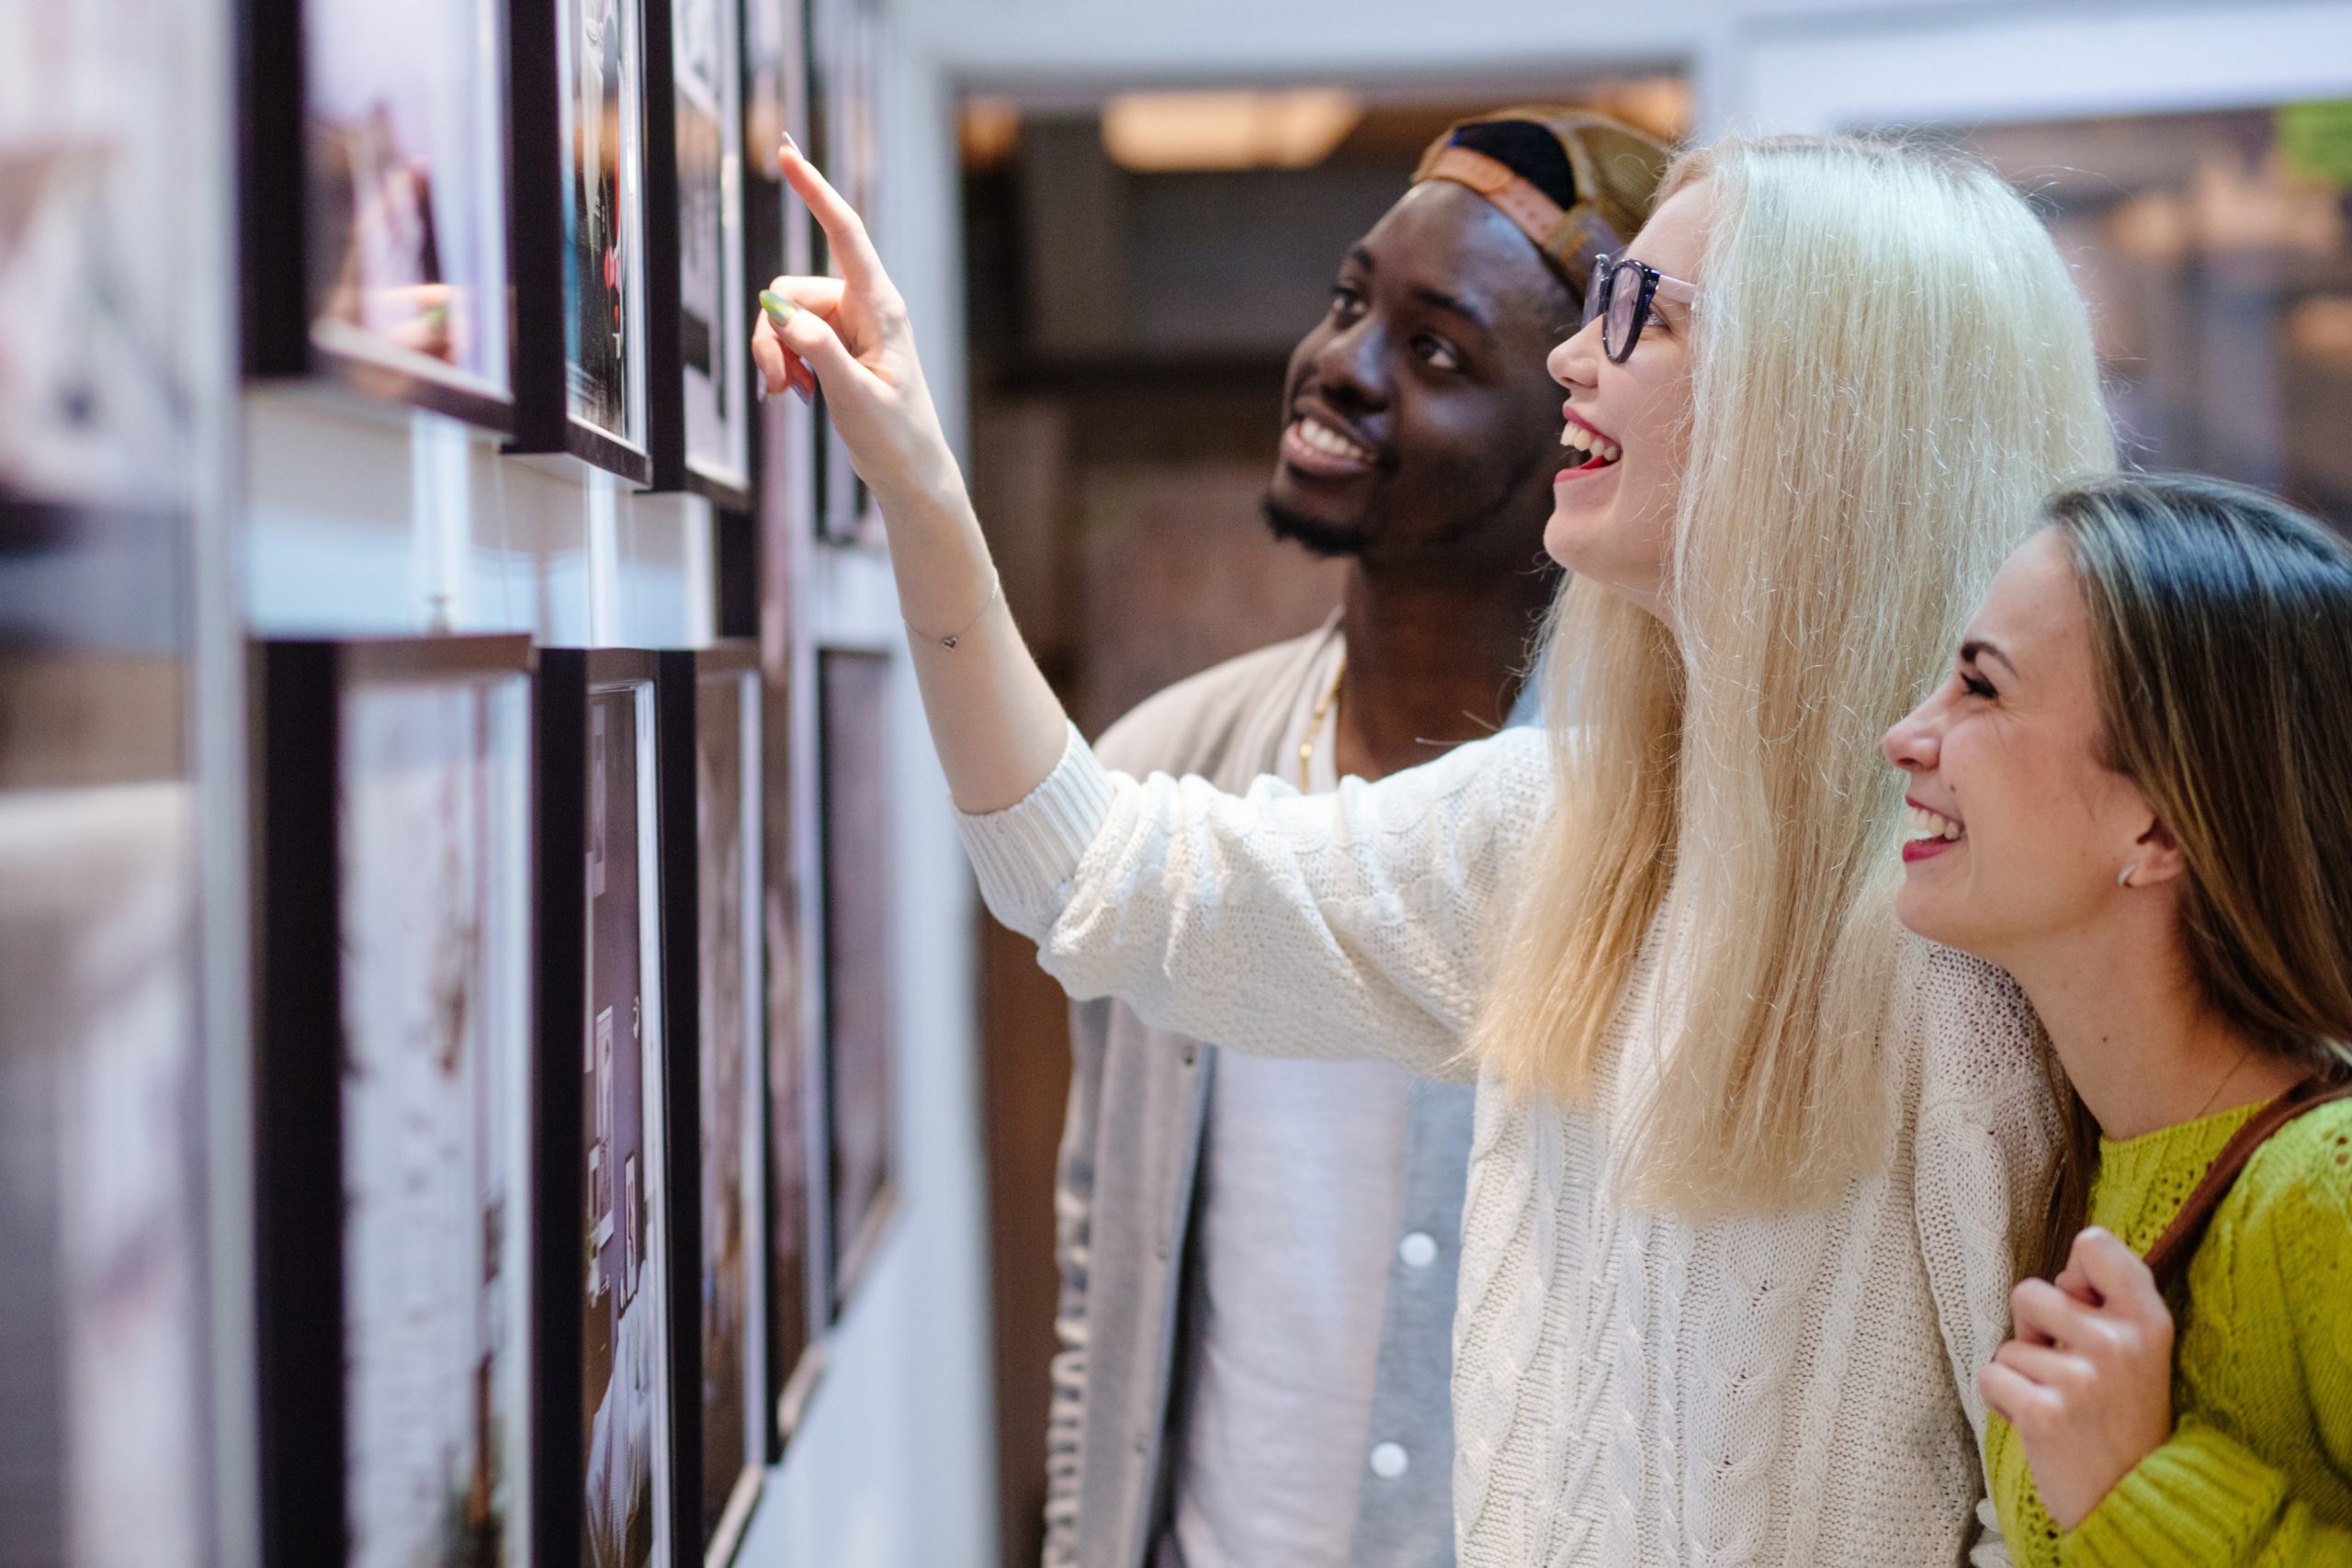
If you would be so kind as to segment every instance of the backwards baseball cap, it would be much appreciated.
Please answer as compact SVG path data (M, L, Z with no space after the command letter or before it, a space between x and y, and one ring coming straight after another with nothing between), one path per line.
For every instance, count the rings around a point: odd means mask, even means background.
M1432 142L1421 158L1412 183L1441 179L1464 186L1488 200L1521 231L1582 300L1596 254L1618 253L1646 220L1669 158L1668 146L1634 128L1588 110L1558 106L1523 106L1505 108L1458 122Z

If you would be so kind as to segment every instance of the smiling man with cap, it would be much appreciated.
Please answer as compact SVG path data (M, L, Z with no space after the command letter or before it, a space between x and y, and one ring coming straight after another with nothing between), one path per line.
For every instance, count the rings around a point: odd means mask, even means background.
M1471 1133L1471 1094L1384 1065L1245 1058L1153 1030L1121 1005L1100 1001L1073 1007L1074 1075L1056 1191L1062 1287L1049 1440L1047 1568L1418 1568L1452 1562L1450 1371L1456 1240ZM1427 150L1410 188L1341 260L1329 310L1293 351L1266 514L1275 534L1350 563L1340 609L1319 631L1228 662L1150 698L1112 728L1096 750L1115 769L1198 773L1232 791L1271 773L1308 792L1400 770L1514 719L1530 638L1556 583L1540 564L1561 424L1544 355L1577 325L1590 261L1640 229L1668 158L1662 144L1615 121L1568 107L1514 107L1456 124Z

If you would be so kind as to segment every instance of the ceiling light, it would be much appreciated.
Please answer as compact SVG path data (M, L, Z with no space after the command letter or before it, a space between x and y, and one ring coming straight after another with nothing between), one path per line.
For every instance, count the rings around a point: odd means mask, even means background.
M1363 118L1363 104L1354 95L1340 89L1119 94L1104 104L1101 131L1106 152L1122 168L1143 173L1307 167L1326 158Z

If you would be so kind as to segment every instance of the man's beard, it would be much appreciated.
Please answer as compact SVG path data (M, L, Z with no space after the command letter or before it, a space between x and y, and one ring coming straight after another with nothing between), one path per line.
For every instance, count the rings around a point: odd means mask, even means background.
M1377 534L1377 528L1362 523L1338 525L1301 513L1280 504L1270 491L1261 500L1261 512L1275 538L1298 544L1313 555L1324 558L1353 558L1364 556Z
M1298 544L1318 558L1356 559L1377 565L1401 559L1393 545L1385 554L1382 549L1384 530L1379 519L1364 518L1337 524L1295 511L1281 504L1270 490L1261 499L1261 512L1275 538ZM1435 535L1410 547L1411 555L1441 558L1453 556L1464 542L1474 538L1506 509L1508 494L1449 523Z

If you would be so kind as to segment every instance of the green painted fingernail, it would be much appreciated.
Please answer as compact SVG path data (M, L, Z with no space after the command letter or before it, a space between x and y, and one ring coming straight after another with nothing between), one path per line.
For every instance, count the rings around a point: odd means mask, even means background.
M759 304L778 328L785 326L799 309L795 303L772 290L763 289L758 294Z

